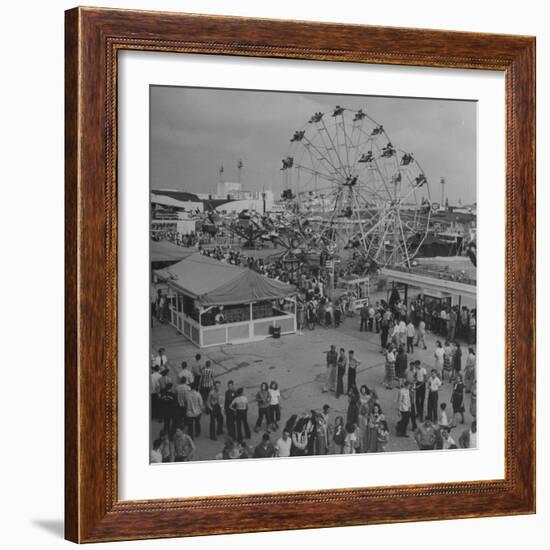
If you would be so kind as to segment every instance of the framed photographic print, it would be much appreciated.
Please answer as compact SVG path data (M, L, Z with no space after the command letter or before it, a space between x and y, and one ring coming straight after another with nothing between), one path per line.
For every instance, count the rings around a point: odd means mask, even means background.
M532 37L87 8L66 11L66 537L76 543L534 513L535 504L535 41Z

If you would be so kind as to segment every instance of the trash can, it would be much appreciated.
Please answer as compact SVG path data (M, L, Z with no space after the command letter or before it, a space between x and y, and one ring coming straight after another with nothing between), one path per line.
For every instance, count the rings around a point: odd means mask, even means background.
M273 326L270 327L270 331L271 333L273 338L280 338L281 336L281 327Z

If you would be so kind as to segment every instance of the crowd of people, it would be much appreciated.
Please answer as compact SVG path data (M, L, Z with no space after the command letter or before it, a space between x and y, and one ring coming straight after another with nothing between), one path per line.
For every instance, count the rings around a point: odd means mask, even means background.
M202 432L201 425L206 414L210 440L216 441L223 436L223 446L216 459L277 457L385 452L393 430L396 437L413 436L420 450L474 447L476 443L476 368L475 351L470 346L463 369L460 344L435 342L433 369L428 373L425 363L413 357L415 348L422 342L417 329L415 335L398 331L399 339L392 338L385 348L385 375L380 388L397 391L395 398L397 418L391 430L377 391L357 382L360 361L352 350L338 349L333 345L325 352L326 376L322 392L333 392L336 398L346 397L346 413L334 416L330 405L326 404L319 410L312 409L290 415L285 423L281 425L283 397L276 381L263 382L252 397L230 379L223 389L210 362L197 353L192 363L182 362L178 373L174 376L164 349L160 348L152 359L151 396L152 418L162 423L162 428L152 445L151 462L187 461L199 458L196 443ZM450 403L441 402L439 395L444 383L450 384ZM465 397L469 394L469 413L473 420L469 428L465 426ZM249 445L253 430L262 433L261 441L254 448ZM462 432L456 443L451 434L451 429L463 424ZM403 321L406 327L413 323L395 319L395 309L388 319L399 327ZM251 408L256 410L256 419L251 430Z
M284 264L280 259L266 261L263 259L245 254L242 250L237 248L216 246L211 248L199 248L200 253L224 263L248 268L265 276L282 282L294 284L295 279L292 273Z
M208 239L207 234L197 231L198 232L193 231L186 234L176 231L171 231L158 229L151 232L151 239L154 241L168 241L179 246L189 248L194 247Z
M377 334L380 340L380 352L384 358L384 376L377 388L358 383L358 374L361 363L354 351L332 346L326 352L326 378L322 390L346 399L345 414L338 414L326 402L321 408L287 413L285 422L281 423L283 396L275 380L263 382L252 394L229 379L223 387L211 363L197 354L192 361L183 361L176 374L162 347L152 359L151 390L152 417L163 424L152 444L151 462L185 461L200 458L197 448L197 440L203 432L201 425L207 415L208 435L212 441L224 441L216 458L223 459L385 452L392 437L413 437L420 450L475 447L477 442L476 405L477 400L475 338L477 310L466 307L427 307L421 296L408 302L402 301L394 288L388 300L368 301L356 312L355 302L359 297L353 289L339 294L327 293L328 281L321 273L289 268L282 260L270 261L248 255L240 249L221 247L201 248L200 253L226 263L249 268L270 278L296 285L298 291L296 311L298 331L319 327L336 328L347 318L356 317L358 332ZM428 350L427 331L439 337L433 349L433 365L420 361L418 351ZM395 408L384 412L379 394L385 390L395 393ZM158 319L162 321L167 309L166 299L159 293L154 307ZM449 403L440 399L441 389L449 383ZM263 435L256 446L250 445L252 430ZM454 440L451 430L463 425L461 435ZM471 420L469 427L465 423L466 399Z

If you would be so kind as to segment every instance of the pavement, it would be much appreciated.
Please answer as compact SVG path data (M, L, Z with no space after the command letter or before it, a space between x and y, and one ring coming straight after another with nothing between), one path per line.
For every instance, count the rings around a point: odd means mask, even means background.
M284 335L279 340L271 338L258 342L219 346L200 350L169 325L155 325L151 334L152 353L164 346L175 381L181 361L186 360L191 365L197 353L201 353L203 361L209 359L214 367L216 378L222 381L222 390L225 391L228 380L233 380L236 388L243 387L250 403L248 419L252 429L257 417L255 395L262 381L277 381L282 396L280 429L292 414L298 414L312 409L320 411L325 403L330 406L332 422L337 415L345 416L347 408L347 396L336 397L333 393L322 391L327 371L324 352L333 344L346 350L354 349L356 358L361 361L357 376L357 388L364 384L375 389L390 428L390 439L385 451L390 452L419 450L409 427L409 438L395 436L395 425L398 420L397 405L397 389L389 390L382 385L384 374L384 358L380 351L380 336L374 332L359 332L359 316L346 318L339 328L325 328L317 326L314 330L306 330L301 334ZM209 415L201 415L201 436L197 438L197 460L211 460L222 450L225 436L219 436L217 442L209 439ZM428 332L426 339L428 350L416 348L414 353L408 355L408 360L419 359L428 370L433 367L435 342L439 338ZM468 412L470 397L467 393L465 397L465 425L460 424L450 432L455 441L473 419ZM439 403L446 402L451 417L451 384L445 381L440 392ZM162 427L160 423L153 421L151 427L151 439L156 438ZM256 433L252 430L252 436L248 443L253 447L259 443L263 432ZM280 430L271 434L273 443L280 437Z

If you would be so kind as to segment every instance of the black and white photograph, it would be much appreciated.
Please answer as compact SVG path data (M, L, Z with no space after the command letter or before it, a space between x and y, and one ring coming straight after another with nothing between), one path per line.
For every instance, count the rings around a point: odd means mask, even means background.
M150 86L150 416L150 463L431 451L460 451L478 448L476 361L477 102L464 100L167 86Z

